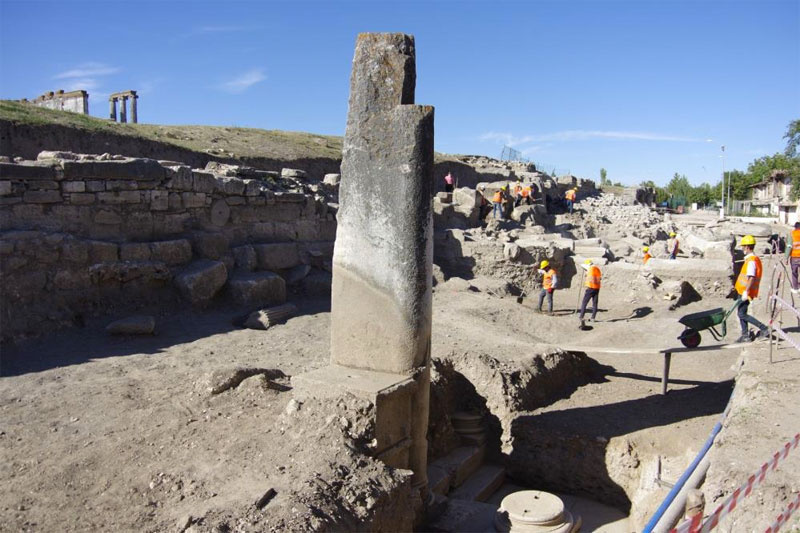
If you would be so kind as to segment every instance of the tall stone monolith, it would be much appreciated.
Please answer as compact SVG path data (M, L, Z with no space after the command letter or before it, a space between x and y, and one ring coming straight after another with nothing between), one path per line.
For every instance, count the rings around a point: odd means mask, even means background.
M411 376L417 384L412 405L410 464L418 487L426 486L426 472L431 324L432 222L434 111L431 106L413 105L416 79L414 37L402 34L359 34L357 41L352 74L348 117L344 143L336 242L333 261L331 363L347 367Z

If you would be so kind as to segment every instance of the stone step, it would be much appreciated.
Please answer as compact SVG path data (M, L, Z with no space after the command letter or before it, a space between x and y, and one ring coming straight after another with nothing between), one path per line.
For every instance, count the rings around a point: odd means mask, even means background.
M432 464L429 464L427 468L428 487L435 494L445 496L449 492L453 473L449 469Z
M498 506L474 501L449 499L447 508L442 515L424 526L422 530L434 532L487 533L495 531L494 522Z
M504 467L493 465L485 465L480 468L458 488L449 494L451 499L478 501L484 502L499 488L503 485L506 471Z
M458 487L476 471L482 465L485 452L485 446L462 446L457 448L447 456L438 459L432 462L430 467L441 470L450 474L449 487L453 488Z
M576 244L573 251L575 255L582 255L590 257L604 257L608 251L606 247L600 246L596 246L578 245Z

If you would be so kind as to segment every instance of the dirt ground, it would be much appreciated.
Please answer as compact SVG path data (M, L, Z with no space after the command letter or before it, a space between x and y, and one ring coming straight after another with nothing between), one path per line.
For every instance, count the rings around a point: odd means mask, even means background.
M89 321L84 329L68 330L3 348L0 384L0 531L185 531L251 531L315 528L313 518L298 523L287 519L303 505L321 512L319 524L335 512L336 498L364 498L329 488L319 491L320 502L292 502L290 489L315 478L330 465L308 453L308 444L335 447L340 443L322 420L318 432L292 431L291 417L307 413L290 402L289 377L327 364L330 316L328 301L295 299L300 315L266 331L237 329L231 322L242 310L229 308L204 312L185 311L158 316L158 335L144 338L109 337L102 329L114 316ZM675 481L708 436L729 398L741 349L673 356L670 395L660 396L662 355L586 353L607 368L603 380L585 386L541 411L558 414L558 424L567 427L571 419L608 438L624 435L666 459L661 479ZM516 358L534 350L536 345L655 347L678 346L678 316L731 302L706 300L669 312L669 302L657 299L637 301L601 291L599 320L590 331L579 331L572 310L577 297L575 289L556 293L556 316L536 315L531 298L518 305L512 295L502 295L502 282L487 279L451 280L435 288L433 354L437 358L453 352L489 353L499 358ZM725 439L748 442L747 455L768 457L783 444L783 433L772 438L748 439L748 425L732 428ZM215 375L230 375L237 366L263 369L265 373L219 394L208 393ZM798 425L798 396L784 402L779 417L784 425ZM379 505L380 483L403 483L387 477L371 488L376 497L352 504L367 507ZM276 494L261 511L253 511L253 503L273 488ZM281 523L272 522L269 515L285 517Z

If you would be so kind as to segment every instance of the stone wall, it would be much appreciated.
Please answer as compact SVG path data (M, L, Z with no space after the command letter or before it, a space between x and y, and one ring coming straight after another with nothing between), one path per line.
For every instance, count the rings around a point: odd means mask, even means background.
M302 280L310 272L316 279L328 277L336 230L335 205L328 202L324 185L306 185L301 171L285 169L282 174L225 165L199 170L173 162L106 156L82 156L59 152L42 152L38 160L18 163L0 162L0 320L3 339L37 333L48 323L80 322L84 314L110 307L173 298L203 306L224 295L241 305L254 306L285 302L286 283Z
M83 90L78 90L67 92L59 90L54 92L52 91L44 94L29 102L36 106L56 110L67 111L89 115L88 102L89 94Z

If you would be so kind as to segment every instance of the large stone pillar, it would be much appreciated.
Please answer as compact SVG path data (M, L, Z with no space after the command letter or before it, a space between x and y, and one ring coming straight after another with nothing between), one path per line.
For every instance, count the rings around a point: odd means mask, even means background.
M131 99L131 123L137 123L138 121L137 106L138 96L132 90Z
M120 118L119 123L127 123L127 96L120 96L120 111L119 116Z
M336 241L333 261L331 363L343 366L413 376L418 386L412 404L413 419L411 435L410 466L420 487L426 486L426 467L431 323L432 225L434 110L429 106L414 106L415 77L415 47L413 37L402 34L362 34L358 37L353 65L348 119L344 142Z
M111 120L116 122L117 118L116 105L116 98L112 96L113 97L109 97L109 112L110 118Z

